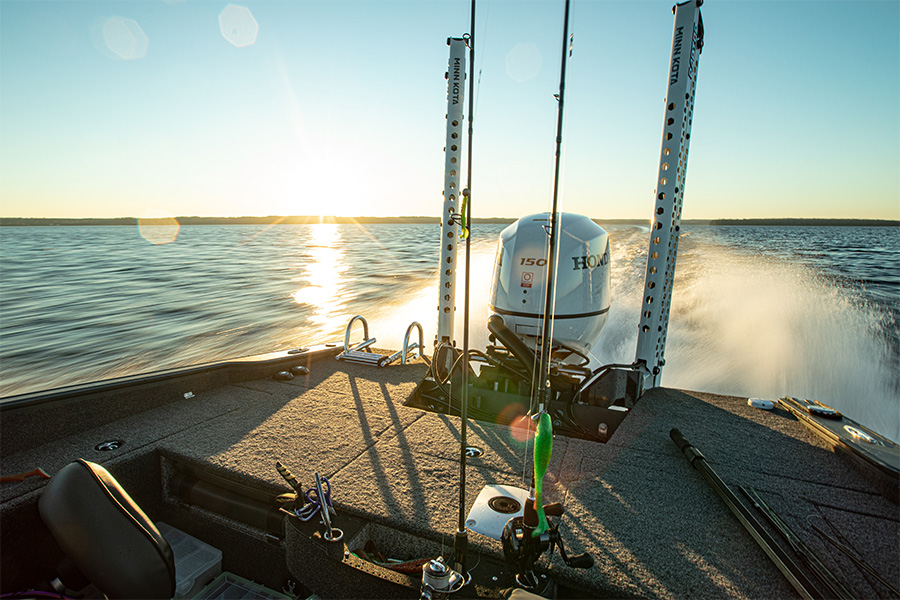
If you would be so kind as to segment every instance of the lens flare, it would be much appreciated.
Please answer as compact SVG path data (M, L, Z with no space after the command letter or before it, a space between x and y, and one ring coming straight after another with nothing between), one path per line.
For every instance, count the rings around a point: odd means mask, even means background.
M518 43L513 48L506 56L506 71L508 76L517 83L522 83L536 77L539 73L542 61L542 56L537 46L532 43Z
M248 8L239 5L228 4L219 16L220 31L225 39L234 46L240 48L252 45L256 42L259 29L259 25Z
M138 226L140 234L143 238L152 244L157 245L164 245L175 241L181 228L178 222L174 217L138 218Z
M149 38L135 20L117 16L102 18L95 22L90 30L95 47L106 56L114 60L138 60L146 57L149 46Z
M527 415L524 405L517 403L507 406L498 416L498 422L504 422L508 419L510 423L510 434L512 439L520 443L524 443L533 439L535 434L535 424Z

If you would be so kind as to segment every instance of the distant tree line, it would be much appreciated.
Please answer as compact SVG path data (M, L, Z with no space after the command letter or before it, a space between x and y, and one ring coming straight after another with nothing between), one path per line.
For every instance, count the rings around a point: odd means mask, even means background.
M708 221L710 225L721 226L896 226L900 225L900 220L858 219L827 219L805 218L782 218L780 219L720 219Z
M370 217L270 216L214 217L182 216L173 218L181 225L268 225L285 224L289 225L326 223L347 224L359 223L366 224L380 223L391 224L439 224L439 217L416 216L398 217ZM787 218L789 219L727 219L705 220L682 220L683 225L740 226L900 226L900 220ZM134 226L138 224L172 224L172 218L139 219L132 217L106 218L46 218L0 217L0 226ZM622 225L649 225L649 219L593 219L599 224ZM491 218L472 218L474 224L508 224L514 222L514 218L491 217Z

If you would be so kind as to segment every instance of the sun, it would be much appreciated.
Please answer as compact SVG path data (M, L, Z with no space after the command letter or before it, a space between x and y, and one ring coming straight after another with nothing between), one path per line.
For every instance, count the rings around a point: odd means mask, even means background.
M285 215L314 215L351 217L384 214L385 208L372 200L375 184L374 167L367 165L353 153L333 151L326 146L320 154L308 150L308 144L299 144L273 149L259 162L266 165L265 176L257 172L256 181L262 182L261 189L269 199L263 212Z

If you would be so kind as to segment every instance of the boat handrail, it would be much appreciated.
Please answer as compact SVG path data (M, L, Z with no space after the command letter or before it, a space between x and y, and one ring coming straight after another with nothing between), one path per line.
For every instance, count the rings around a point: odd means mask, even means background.
M368 323L362 315L356 315L349 322L345 331L344 348L343 352L337 355L336 359L365 364L369 364L384 367L400 358L403 365L407 364L408 354L418 349L420 357L424 357L424 335L422 327L418 322L412 322L407 329L404 338L402 350L390 355L383 355L372 352L370 346L375 343L376 337L369 338ZM351 347L350 342L350 337L353 325L358 320L363 324L363 340ZM418 342L409 343L409 339L414 327L418 330Z
M407 365L408 353L418 349L419 358L424 358L424 336L422 326L415 321L410 324L405 333L402 350L395 353L384 359L379 366L385 366L393 362L399 357L402 365ZM418 342L414 342L410 347L409 341L410 335L414 327L418 329Z
M359 351L365 349L369 352L372 352L367 348L377 340L374 338L369 338L369 333L367 321L362 315L355 315L349 322L345 331L344 346L344 354L353 351ZM351 348L350 343L351 332L353 325L357 320L361 321L363 328L363 340L358 344Z

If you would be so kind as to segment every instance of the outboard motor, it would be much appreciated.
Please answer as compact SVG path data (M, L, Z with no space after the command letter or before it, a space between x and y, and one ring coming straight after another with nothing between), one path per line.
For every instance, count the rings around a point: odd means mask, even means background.
M610 308L610 235L586 216L560 212L557 222L559 237L552 336L547 377L551 387L548 408L556 434L604 443L609 440L640 396L639 365L597 364L589 352L596 348ZM544 299L547 271L549 212L523 217L502 231L497 252L489 305L493 313L488 319L489 341L483 353L476 353L469 356L468 383L474 391L475 418L502 425L517 423L531 404L541 361ZM407 405L446 414L460 414L462 399L452 390L459 390L463 384L463 366L446 375L432 370L417 388ZM541 554L530 541L515 552L525 558Z
M560 229L557 277L555 292L555 312L553 316L553 344L565 346L583 355L596 343L606 321L610 304L609 235L587 216L560 212L558 221ZM492 311L500 315L508 328L530 346L535 347L540 339L543 313L549 237L547 229L550 213L541 213L521 218L501 232L497 253L489 306Z

